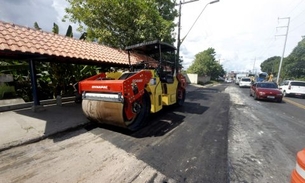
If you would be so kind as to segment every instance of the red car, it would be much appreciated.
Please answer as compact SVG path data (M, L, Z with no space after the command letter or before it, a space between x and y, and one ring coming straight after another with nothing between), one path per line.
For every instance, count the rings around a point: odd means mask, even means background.
M257 82L252 85L250 89L250 96L253 96L255 100L260 100L258 99L266 100L270 100L280 102L278 103L282 102L283 95L281 90L279 89L277 84L273 82Z

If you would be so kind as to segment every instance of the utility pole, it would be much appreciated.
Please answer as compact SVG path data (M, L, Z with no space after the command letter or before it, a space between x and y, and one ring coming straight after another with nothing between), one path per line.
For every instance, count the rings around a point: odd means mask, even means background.
M180 58L180 48L181 42L180 38L181 24L181 5L197 1L198 1L200 0L195 0L185 1L187 2L183 1L183 2L180 0L180 3L175 5L179 5L179 11L178 15L179 13L178 24L178 36L177 40L178 38L177 43L177 52L178 62Z
M253 74L257 74L255 73L254 72L255 68L256 56L254 59L253 70Z
M283 18L277 18L280 19L288 19L288 23L287 26L280 26L276 28L286 28L286 34L282 35L275 35L278 36L285 36L284 48L283 49L282 56L280 62L277 76L277 80L276 81L278 85L279 83L280 73L281 71L282 63L285 51L286 45L288 34L289 27L290 21L290 17L287 17Z

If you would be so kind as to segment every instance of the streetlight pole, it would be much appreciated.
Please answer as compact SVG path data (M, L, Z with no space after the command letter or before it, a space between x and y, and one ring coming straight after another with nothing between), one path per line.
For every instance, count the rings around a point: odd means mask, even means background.
M178 38L177 43L177 56L179 58L177 58L179 62L180 57L179 52L180 54L180 48L181 42L180 38L181 24L181 5L183 4L192 3L190 2L200 1L198 0L192 0L185 2L185 1L183 2L180 0L180 3L175 5L179 5L179 11L178 15L179 13L178 26L178 36L177 40Z
M181 5L184 4L185 4L189 3L194 2L199 0L192 0L185 2L181 2L181 0L180 1L180 3L175 5L179 5L179 11L178 28L178 32L177 49L177 56L179 61L180 57L180 47L182 43L185 39L191 30L194 26L197 21L205 9L209 4L211 4L219 2L219 0L215 0L208 3L207 3L195 21L187 33L181 41L180 37L181 23Z
M179 53L180 55L180 37L181 23L181 7L182 3L181 0L180 0L179 7L179 11L178 26L178 36L177 40L178 38L177 43L177 58L179 63L180 58Z

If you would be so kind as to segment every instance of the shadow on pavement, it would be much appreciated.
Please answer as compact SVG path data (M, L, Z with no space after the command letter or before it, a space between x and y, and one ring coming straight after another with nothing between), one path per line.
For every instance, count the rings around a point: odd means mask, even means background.
M137 138L154 137L162 136L169 132L178 126L183 123L187 113L192 114L197 114L201 115L210 108L201 105L197 103L184 102L186 103L180 107L173 107L171 106L165 107L159 112L154 114L150 114L144 127L135 132L132 132L126 129L119 127L109 125L105 124L95 124L93 123L85 128L89 131L95 128L101 128L109 130L127 135L133 137Z
M32 130L32 133L36 135L41 137L53 135L53 134L78 127L88 123L88 121L84 115L82 111L81 105L73 103L66 103L61 106L51 105L53 106L45 106L42 111L34 112L30 109L19 110L13 112L16 113L12 117L16 118L15 121L22 125L28 126L29 130L28 131Z
M107 125L91 124L84 115L80 104L77 104L73 102L69 103L65 103L61 106L53 105L45 105L41 111L35 112L28 108L20 110L5 112L5 114L1 116L1 120L6 127L4 132L9 132L10 132L10 138L6 138L4 133L2 135L4 139L0 142L6 146L12 142L21 144L34 142L44 138L59 139L57 133L61 133L59 135L66 136L62 134L68 130L72 131L78 128L85 128L88 130L95 128L100 127L124 134L133 137L139 138L157 136L162 136L169 132L181 124L184 120L187 113L192 114L203 114L209 107L202 106L198 103L192 101L204 100L209 97L210 93L216 93L218 90L206 88L197 88L195 93L193 92L188 92L184 106L178 108L170 107L166 107L158 113L150 115L146 126L136 132L131 132L125 129ZM196 92L200 92L207 93L201 96ZM11 132L15 132L13 136Z
M148 118L145 126L138 130L133 132L123 128L109 125L105 124L93 124L93 123L85 129L89 131L95 128L101 128L116 132L132 137L138 138L153 137L162 136L169 132L173 129L180 125L183 121L185 117L186 116L179 114L175 114L177 113L166 111L169 109L165 109L156 114L151 114Z
M137 138L154 137L162 136L171 131L182 123L184 122L185 117L189 114L196 114L201 115L209 109L209 107L203 106L199 103L191 102L193 101L204 100L201 95L198 95L198 92L205 92L208 94L212 94L220 92L216 89L203 88L199 88L195 90L196 92L189 91L187 94L186 100L183 106L179 107L170 106L166 106L160 111L156 113L150 115L148 118L145 126L136 132L132 132L126 129L119 127L109 125L105 124L92 124L85 128L89 131L95 128L101 128L116 132L133 137ZM206 98L210 97L209 95L205 95Z

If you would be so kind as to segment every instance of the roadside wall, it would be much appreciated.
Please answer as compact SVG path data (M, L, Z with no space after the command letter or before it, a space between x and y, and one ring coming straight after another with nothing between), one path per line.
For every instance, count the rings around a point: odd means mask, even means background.
M187 83L192 84L197 84L198 82L198 74L184 74L185 78L186 76Z
M12 82L13 80L13 75L9 74L0 74L0 84L3 83L8 82Z
M211 77L209 76L198 76L198 82L201 83L206 83L210 81L211 79Z
M191 84L206 83L209 81L210 81L210 76L198 76L198 74L184 74L185 78L186 76L187 83Z

